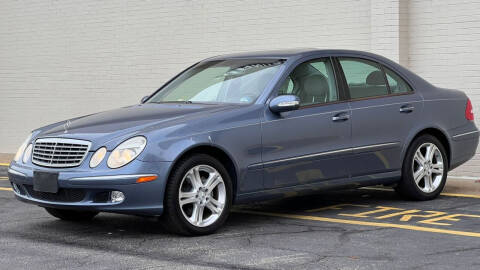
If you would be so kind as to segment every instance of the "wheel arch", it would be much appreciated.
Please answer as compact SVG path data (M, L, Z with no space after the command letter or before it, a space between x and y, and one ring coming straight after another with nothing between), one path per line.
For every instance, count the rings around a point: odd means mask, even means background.
M414 136L409 140L403 152L403 157L405 157L405 155L408 149L414 140L419 137L425 134L428 134L433 136L439 140L445 148L449 167L450 167L451 163L451 155L452 157L451 148L451 143L446 134L442 129L435 127L426 127L416 132Z
M189 147L179 154L178 155L170 167L168 174L169 179L174 167L179 161L185 158L194 154L207 154L219 160L225 167L232 181L233 194L232 199L234 203L237 189L238 173L238 168L234 160L229 153L219 146L210 144L197 144Z

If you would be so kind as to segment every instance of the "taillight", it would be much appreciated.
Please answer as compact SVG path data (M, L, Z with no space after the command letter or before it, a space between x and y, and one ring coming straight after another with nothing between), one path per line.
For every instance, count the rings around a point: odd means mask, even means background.
M468 120L472 121L474 120L474 116L473 109L471 102L468 98L467 101L465 112L465 118Z

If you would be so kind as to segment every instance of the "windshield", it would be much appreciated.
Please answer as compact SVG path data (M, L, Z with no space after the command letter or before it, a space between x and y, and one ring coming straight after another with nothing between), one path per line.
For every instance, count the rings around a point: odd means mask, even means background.
M147 103L179 102L218 103L240 103L249 104L255 101L278 70L281 65L285 61L276 59L232 59L225 60L201 62L183 73L150 98Z

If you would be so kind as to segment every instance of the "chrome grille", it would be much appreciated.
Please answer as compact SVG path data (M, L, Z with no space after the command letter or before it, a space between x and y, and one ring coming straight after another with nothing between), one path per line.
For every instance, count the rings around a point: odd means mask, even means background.
M87 155L91 145L91 143L87 141L70 139L56 138L45 138L41 139L36 139L33 149L32 162L40 166L62 168L73 167L80 165Z

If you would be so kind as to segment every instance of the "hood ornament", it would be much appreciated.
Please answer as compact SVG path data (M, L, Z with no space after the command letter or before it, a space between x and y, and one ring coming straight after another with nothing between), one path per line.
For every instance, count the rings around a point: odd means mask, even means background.
M64 130L64 133L68 133L68 129L69 129L71 125L71 121L69 120L67 120L63 126Z

